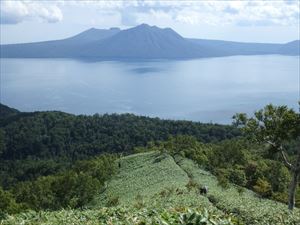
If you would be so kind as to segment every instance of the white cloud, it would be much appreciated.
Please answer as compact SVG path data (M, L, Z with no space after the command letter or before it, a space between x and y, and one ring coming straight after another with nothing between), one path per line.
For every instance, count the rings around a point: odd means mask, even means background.
M128 26L132 26L142 22L151 23L158 20L158 17L168 22L187 24L204 24L220 26L229 24L233 25L250 26L269 26L273 25L280 26L291 26L299 24L299 15L300 0L278 0L274 1L268 0L255 1L247 0L234 1L226 0L207 0L203 1L163 0L113 0L109 1L99 0L60 0L54 1L21 0L19 1L5 1L1 8L1 19L2 23L17 23L26 20L36 19L49 22L56 22L61 20L63 16L62 13L63 9L75 7L84 11L88 8L99 12L99 17L105 12L109 12L116 15L121 20L119 25ZM94 20L99 20L99 18L91 18ZM106 22L110 25L110 20Z
M10 1L6 0L1 2L1 10L0 12L1 16L0 18L1 24L16 24L24 21L33 20L37 20L45 22L53 23L63 20L63 15L61 9L57 5L50 2L34 1Z
M299 24L299 15L300 0L279 0L273 1L269 0L253 1L248 0L240 1L220 0L200 1L155 0L157 1L141 0L131 0L129 1L72 1L73 4L97 7L100 10L110 9L122 14L123 25L132 25L137 24L144 18L151 22L151 15L155 21L157 15L164 13L169 14L168 19L171 17L176 22L191 24L198 24L221 25L232 24L236 25L259 26L277 25L284 26L295 25Z

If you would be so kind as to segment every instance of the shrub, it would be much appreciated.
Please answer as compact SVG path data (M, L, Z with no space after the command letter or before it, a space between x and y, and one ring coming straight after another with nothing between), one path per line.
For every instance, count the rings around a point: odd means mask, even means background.
M5 217L7 213L8 214L12 214L17 213L21 210L21 205L17 203L16 202L13 196L10 192L6 191L3 190L0 185L0 219Z
M241 195L245 192L245 188L238 186L237 189L238 193Z
M229 188L229 183L228 179L224 176L220 175L217 176L218 184L218 185L225 189Z
M230 181L235 184L242 186L245 186L247 182L247 180L244 170L240 169L230 169L229 172L229 181Z
M272 194L272 190L271 186L269 182L263 179L259 178L258 181L257 181L255 186L253 187L254 191L261 195L263 197L270 197Z
M283 203L287 203L288 201L288 195L287 193L275 192L272 194L272 199Z
M117 196L109 196L106 204L107 207L117 206L119 203L119 197Z

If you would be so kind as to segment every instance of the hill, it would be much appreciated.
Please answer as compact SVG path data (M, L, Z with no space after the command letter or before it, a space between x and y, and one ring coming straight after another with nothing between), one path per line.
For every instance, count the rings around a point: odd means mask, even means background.
M226 189L219 185L219 181L214 175L202 169L191 160L178 156L173 157L169 154L156 152L149 152L128 156L120 159L121 166L118 173L112 179L108 184L105 192L100 195L98 202L105 204L113 198L118 198L118 205L127 206L141 204L145 206L162 207L178 207L182 206L194 208L203 207L211 211L222 213L232 213L238 217L246 224L281 224L280 217L287 221L292 220L289 216L289 212L285 204L266 199L262 199L255 193L245 188L241 194L238 187L230 184ZM198 188L202 186L207 186L208 190L208 195L201 195ZM300 211L298 208L295 213L298 222L300 220Z
M299 208L291 212L287 210L288 187L291 177L290 172L269 147L251 142L232 126L196 123L187 121L173 121L130 115L110 115L78 116L56 111L52 112L13 113L1 119L0 127L0 216L1 224L87 224L199 224L199 221L205 221L209 224L276 224L294 225L300 222ZM293 144L286 146L292 159L296 157ZM296 194L296 207L300 206L300 188ZM209 189L207 194L200 194L200 189L205 186ZM15 110L2 106L10 111Z
M0 103L0 120L6 117L17 114L18 112L19 114L19 111L13 108L11 108L7 106Z
M27 113L21 112L14 114L17 110L1 105L8 116L0 118L0 160L1 166L0 175L0 185L7 188L17 182L35 179L40 176L53 174L63 170L75 161L90 158L105 153L120 153L131 154L135 147L147 145L150 142L165 140L170 136L177 135L194 135L199 141L208 142L214 142L239 136L240 132L235 127L212 124L205 124L188 121L181 121L163 120L156 118L152 118L130 114L121 114L85 116L83 115L77 116L61 112L37 112Z
M40 159L66 157L70 159L79 159L105 152L125 152L129 153L137 146L144 146L151 141L165 140L171 135L194 135L200 140L204 142L208 142L227 139L240 135L240 133L236 128L227 125L207 124L197 122L164 120L142 116L136 116L132 114L111 114L87 116L82 115L78 116L61 112L54 111L50 112L44 112L22 113L14 114L0 121L0 128L5 132L5 136L4 140L7 145L5 149L0 156L2 159L11 160L20 160L32 157ZM5 110L10 108L2 106ZM10 109L9 113L16 110Z
M215 57L237 55L253 55L270 54L299 55L299 40L284 44L247 43L224 41L196 39L188 39L181 36L170 28L162 28L142 24L126 30L121 30L117 28L106 29L98 29L92 28L72 37L61 40L31 43L1 45L1 58L79 58L104 60L123 59L181 59L207 57Z
M79 210L65 210L54 212L29 213L10 217L2 224L33 223L45 223L58 224L67 221L76 224L157 224L199 224L196 220L208 221L206 224L271 224L275 225L284 224L297 224L300 220L300 212L298 208L291 214L287 209L286 205L266 199L261 199L253 192L245 189L242 193L237 186L231 184L225 189L220 186L216 177L210 173L202 169L191 160L178 156L173 157L167 153L151 152L146 152L123 157L117 162L115 166L120 165L117 172L108 183L104 192L100 193L89 206L89 208L83 211ZM204 185L208 187L208 194L204 195L199 193L199 187Z

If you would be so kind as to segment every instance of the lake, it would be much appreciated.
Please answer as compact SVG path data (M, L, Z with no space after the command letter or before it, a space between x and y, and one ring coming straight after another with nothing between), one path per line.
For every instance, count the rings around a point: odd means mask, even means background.
M289 56L270 55L266 56L239 56L176 61L169 61L165 60L132 62L106 61L97 62L68 59L1 59L1 103L25 111L56 110L77 114L132 113L139 115L172 119L181 119L205 122L230 123L232 115L238 112L244 112L251 113L269 103L287 105L296 109L299 96L299 56Z

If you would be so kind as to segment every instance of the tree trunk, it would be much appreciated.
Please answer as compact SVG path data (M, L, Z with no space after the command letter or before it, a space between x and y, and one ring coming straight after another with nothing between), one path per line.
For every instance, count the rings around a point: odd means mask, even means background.
M295 205L295 198L296 190L298 185L298 181L300 173L300 149L298 152L298 156L296 162L294 166L293 165L291 170L292 174L292 179L290 185L289 191L288 208L292 211Z
M299 170L292 170L292 179L290 184L289 193L288 202L288 206L289 210L293 210L293 209L295 205L295 198L296 190L298 183L299 174Z

